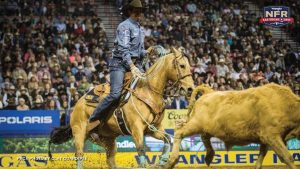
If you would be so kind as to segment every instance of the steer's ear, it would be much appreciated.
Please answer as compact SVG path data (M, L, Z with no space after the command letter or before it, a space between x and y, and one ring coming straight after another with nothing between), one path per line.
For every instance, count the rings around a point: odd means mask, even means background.
M171 50L171 52L175 54L176 58L181 56L181 52L176 49L177 48L172 47Z

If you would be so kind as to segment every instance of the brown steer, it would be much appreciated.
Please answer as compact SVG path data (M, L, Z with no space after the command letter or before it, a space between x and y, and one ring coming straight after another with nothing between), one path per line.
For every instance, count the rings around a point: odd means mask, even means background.
M217 137L224 141L227 149L229 149L234 145L245 145L251 143L257 143L261 144L259 157L256 164L256 169L261 169L263 160L269 147L275 151L281 160L291 169L297 169L293 162L293 158L289 153L285 145L285 141L291 138L299 137L300 129L300 98L293 93L288 87L271 83L260 87L247 89L242 91L213 91L203 84L194 90L193 95L195 97L195 92L202 91L204 95L193 103L188 121L180 128L175 130L175 140L172 155L169 162L167 163L166 168L172 168L175 164L178 158L179 148L181 140L185 137L196 134L200 134L207 150L207 154L205 159L207 166L213 161L214 152L210 140L211 137Z

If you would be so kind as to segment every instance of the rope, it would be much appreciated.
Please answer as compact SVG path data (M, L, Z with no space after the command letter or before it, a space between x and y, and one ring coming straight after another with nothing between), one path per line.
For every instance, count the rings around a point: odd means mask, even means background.
M166 141L167 139L168 144L171 145L171 143L170 143L168 138L166 136L167 134L170 138L171 136L174 140L176 139L180 139L178 138L174 138L176 137L171 134L167 133L168 132L158 130L155 126L149 123L142 115L138 109L136 105L133 100L133 97L130 97L130 99L135 110L139 115L143 121L147 124L149 130L153 132L157 132L162 135L165 139ZM196 156L198 156L199 152L201 147L200 146L197 152L196 151ZM182 141L188 142L192 142L194 141L190 141L188 140L182 139ZM156 167L156 165L150 165L149 167L151 168L152 167ZM195 169L198 167L192 167Z
M179 138L175 138L175 136L164 131L158 130L154 125L149 123L144 117L138 109L136 105L133 100L133 98L131 95L130 100L135 110L143 121L147 126L150 131L160 133L158 134L162 135L169 145L171 145L171 143L167 137L166 136L166 135L174 139L174 140ZM156 65L157 69L152 69L154 70L146 74L147 75L146 77L147 79L152 77L156 76L157 72L160 72L157 70L160 70L165 61L165 58L160 58L164 61ZM163 47L159 45L158 46L154 46L154 47L157 51L159 55L159 57L161 57L167 54L166 50ZM145 65L147 61L148 60L144 60L142 65L145 66ZM188 140L182 139L182 141L189 142L194 142ZM148 167L152 168L153 167L158 167L155 165L151 165ZM200 146L198 151L197 152L196 155L198 155L198 152L200 150ZM129 168L127 167L121 167L124 168ZM195 166L194 168L196 168ZM154 71L155 70L157 71Z

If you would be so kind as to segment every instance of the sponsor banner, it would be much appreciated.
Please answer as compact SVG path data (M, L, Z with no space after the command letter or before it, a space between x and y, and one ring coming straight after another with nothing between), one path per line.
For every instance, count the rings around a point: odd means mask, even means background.
M60 124L59 117L60 115L58 110L35 110L25 111L5 110L1 110L0 113L0 135L3 136L29 135L48 135L50 132L54 127L58 127Z
M178 120L182 119L186 119L188 110L186 109L177 110L173 109L166 109L164 113L164 120L163 118L162 123L166 130L167 129L174 129L175 127L175 121Z
M130 152L134 151L135 153L136 149L136 146L131 136L119 136L118 138L117 136L116 142L117 140L117 144L118 152L127 152L131 151Z
M57 154L53 154L52 162L49 161L47 154L0 154L0 169L21 168L64 168L76 168L76 162L77 158L74 157L74 153L59 153ZM217 151L211 166L254 166L258 157L259 151L231 151L227 152L223 151ZM179 160L176 167L202 167L206 166L204 158L205 158L205 152L180 152ZM84 166L103 168L107 167L106 162L106 155L103 153L85 153L84 157L82 158ZM137 153L131 152L126 153L117 153L116 158L116 162L118 167L138 167L138 160ZM269 151L265 157L263 165L267 166L282 165L286 164L281 163L278 156L272 151ZM155 153L147 153L146 160L148 166L152 166L158 162L160 153ZM296 151L290 151L295 161L295 165L300 165L300 150Z
M136 152L136 145L135 145L131 136L120 136L116 138L117 150L119 152ZM86 151L91 152L105 152L105 149L102 147L89 141L87 141L85 145Z

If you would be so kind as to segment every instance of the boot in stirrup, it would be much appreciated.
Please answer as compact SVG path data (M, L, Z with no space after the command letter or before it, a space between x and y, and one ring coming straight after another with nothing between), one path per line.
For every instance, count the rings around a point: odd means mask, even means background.
M98 134L97 133L96 127L100 125L101 124L100 120L95 120L97 121L89 122L87 125L87 133L89 133L90 137L92 142L96 143L100 141L100 138Z

